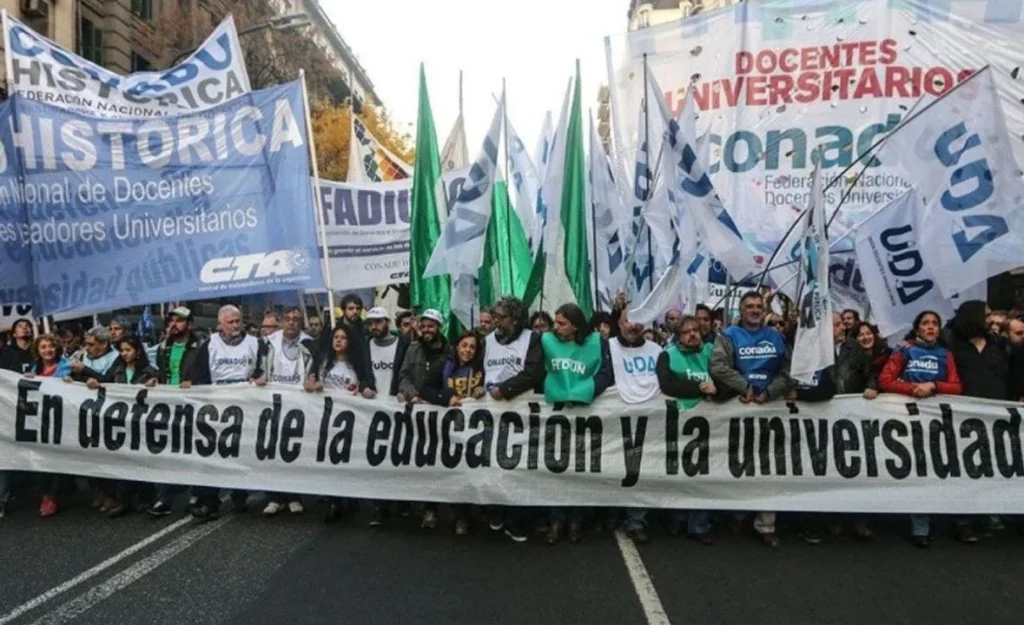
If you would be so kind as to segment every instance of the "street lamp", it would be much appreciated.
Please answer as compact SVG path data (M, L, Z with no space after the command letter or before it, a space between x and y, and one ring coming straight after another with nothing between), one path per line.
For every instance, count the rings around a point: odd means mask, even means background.
M307 13L298 12L272 17L266 22L248 27L238 31L237 35L239 38L252 33L268 29L280 31L286 31L310 25L311 21ZM193 47L179 53L170 64L172 68L185 57L194 52L197 48Z

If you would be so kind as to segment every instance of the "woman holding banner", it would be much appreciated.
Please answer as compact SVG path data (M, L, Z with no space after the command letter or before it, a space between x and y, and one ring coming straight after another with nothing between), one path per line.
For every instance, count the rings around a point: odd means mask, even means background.
M541 338L546 374L544 385L545 399L550 403L589 404L614 382L608 343L597 333L592 331L582 310L576 304L565 304L556 310L553 332L543 334ZM563 526L568 522L568 539L574 543L581 539L583 517L581 508L554 507L549 510L549 526L545 539L550 546L558 543Z
M33 344L34 363L25 377L38 377L67 378L71 375L71 359L62 355L57 339L52 335L46 334L38 337ZM42 493L42 498L39 510L40 517L48 517L56 515L58 511L57 497L69 482L70 478L64 475L50 474L39 474L39 486Z
M942 324L939 314L933 311L924 311L916 316L913 326L914 340L896 350L892 353L879 378L879 386L883 392L901 394L921 399L939 394L961 395L962 388L953 354L939 342ZM921 548L928 548L931 542L930 529L930 517L926 514L913 514L911 518L913 540L915 545Z

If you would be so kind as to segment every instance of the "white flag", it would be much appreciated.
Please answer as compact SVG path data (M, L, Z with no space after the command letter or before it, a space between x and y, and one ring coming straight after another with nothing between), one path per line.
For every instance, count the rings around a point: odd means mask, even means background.
M791 376L798 381L811 383L817 372L834 364L835 356L832 320L832 307L828 292L829 250L826 235L826 219L821 166L814 168L806 225L802 237L801 256L802 262L800 282L796 303L799 311L799 321L794 344L791 366Z
M471 168L468 179L454 199L451 212L424 272L424 277L432 277L446 274L456 276L464 274L475 276L483 262L486 233L492 210L492 199L497 170L498 148L505 104L504 95L498 105L478 157Z
M898 166L918 189L924 206L919 239L928 243L921 248L922 257L931 269L941 294L949 297L1002 272L1024 265L1024 185L1012 153L1011 142L1021 139L1011 135L1006 125L991 69L985 68L950 91L915 118L893 132L899 139L887 143L880 157L884 163Z
M531 247L535 250L539 241L532 238L541 182L537 167L530 157L521 139L511 124L506 121L507 125L510 172L511 182L516 192L515 211L519 218L521 226L530 238Z
M550 160L552 146L554 139L554 130L552 112L547 110L545 116L533 159L539 179L543 180L546 170L547 165ZM568 92L565 99L568 100Z
M695 123L697 111L692 89L688 91L684 108L678 121L672 118L668 105L661 95L663 93L652 72L647 68L649 91L647 96L652 101L657 101L661 117L668 129L666 140L671 150L665 156L671 156L675 175L670 186L670 198L679 206L679 210L690 212L703 237L706 248L736 279L741 280L758 270L753 254L748 248L734 221L716 192L706 168L697 156L698 140Z
M620 234L617 215L624 211L611 167L610 161L602 145L591 116L590 124L589 203L592 207L592 218L588 216L592 234L591 239L597 243L593 252L597 265L597 290L600 300L598 310L611 310L611 304L615 294L625 286L625 274L624 251Z
M442 169L446 171L465 167L469 165L469 160L467 142L463 115L460 113L456 120L452 129L443 147L440 155L441 161Z

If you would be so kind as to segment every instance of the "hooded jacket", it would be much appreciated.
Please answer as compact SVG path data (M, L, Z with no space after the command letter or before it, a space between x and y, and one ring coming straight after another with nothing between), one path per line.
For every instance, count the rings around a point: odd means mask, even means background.
M437 370L441 369L448 358L450 353L449 347L444 337L439 334L433 344L425 344L421 339L410 344L405 352L398 376L398 392L410 399L418 395L420 390L433 375L437 375Z

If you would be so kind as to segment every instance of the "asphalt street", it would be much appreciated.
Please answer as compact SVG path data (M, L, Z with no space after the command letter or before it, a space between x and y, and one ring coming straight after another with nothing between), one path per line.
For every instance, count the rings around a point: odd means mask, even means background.
M751 534L732 534L722 526L716 533L719 542L711 547L665 533L656 522L652 527L652 543L636 548L620 534L587 532L582 543L546 546L538 535L518 545L476 520L470 537L455 537L444 507L441 526L432 533L419 529L417 518L395 518L384 529L367 527L368 506L335 525L322 524L322 508L310 499L305 515L261 518L258 494L249 512L198 525L179 514L155 521L142 513L111 521L88 509L84 499L52 519L39 519L29 499L0 522L0 625L39 623L188 625L287 623L485 623L504 624L627 623L959 623L1021 623L1024 612L1024 538L1010 528L975 545L958 544L941 525L936 543L928 551L915 548L906 540L906 519L878 519L879 538L870 544L831 535L822 546L805 545L781 519L782 549L769 551Z

